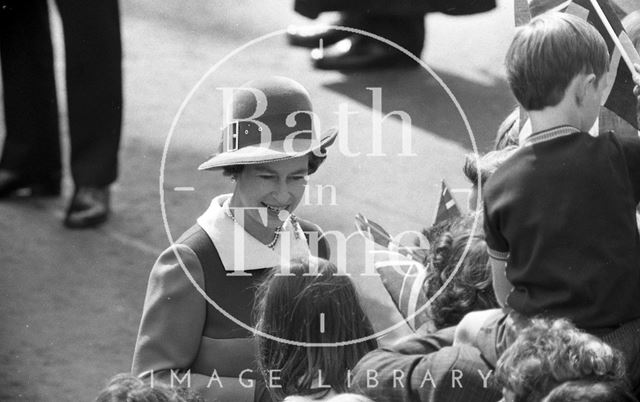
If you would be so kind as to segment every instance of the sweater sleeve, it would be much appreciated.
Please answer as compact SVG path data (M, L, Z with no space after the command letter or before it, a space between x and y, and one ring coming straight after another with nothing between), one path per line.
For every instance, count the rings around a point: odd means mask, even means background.
M636 203L640 203L640 137L636 136L632 137L620 136L616 138L622 145L632 185L634 186L634 194Z
M187 271L202 290L204 282L203 271L199 260L193 250L184 245L177 244L162 253L152 269L148 283L144 306L133 358L132 371L133 375L144 376L152 373L155 379L162 381L170 378L171 370L180 371L190 367L199 350L206 316L206 301L186 275ZM186 269L186 273L181 265L178 256Z
M471 347L456 347L446 346L449 333L436 334L429 335L415 335L405 338L392 347L382 348L373 351L364 356L354 368L351 385L354 391L364 394L379 402L426 401L446 401L461 402L470 400L492 402L500 399L500 392L490 379L492 369L485 364L477 350Z

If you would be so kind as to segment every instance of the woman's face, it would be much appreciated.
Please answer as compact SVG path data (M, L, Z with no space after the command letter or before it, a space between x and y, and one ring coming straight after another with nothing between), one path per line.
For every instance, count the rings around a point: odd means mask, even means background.
M236 185L233 196L232 207L237 208L249 208L245 212L245 217L270 229L275 229L282 225L283 220L298 206L304 193L307 180L309 155L296 158L255 165L245 165L242 171L236 178ZM266 215L267 221L263 220Z

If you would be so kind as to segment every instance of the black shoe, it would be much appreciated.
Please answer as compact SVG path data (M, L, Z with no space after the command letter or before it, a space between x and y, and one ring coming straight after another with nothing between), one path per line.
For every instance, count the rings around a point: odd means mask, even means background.
M327 48L312 50L311 55L312 64L315 68L325 70L356 70L375 69L397 67L420 66L413 59L391 46L372 38L366 37L359 35L353 35L348 38L342 40Z
M3 198L15 195L20 196L40 197L53 196L59 196L61 189L59 176L54 176L38 178L31 178L9 170L4 169L0 169L0 198Z
M341 13L339 17L333 21L304 25L290 25L287 29L287 38L290 45L314 49L321 46L329 46L345 38L349 37L352 33L348 31L329 28L331 25L336 26L341 26L353 28L362 28L363 23L362 18ZM322 45L319 44L322 38Z
M108 187L80 187L75 190L64 220L64 225L69 228L77 229L82 228L88 228L98 226L106 221L110 212L110 196Z
M287 29L287 38L290 45L295 46L309 48L315 48L321 46L320 42L322 39L322 46L329 46L351 35L352 32L329 28L329 25L323 24L313 24L309 25L290 25Z

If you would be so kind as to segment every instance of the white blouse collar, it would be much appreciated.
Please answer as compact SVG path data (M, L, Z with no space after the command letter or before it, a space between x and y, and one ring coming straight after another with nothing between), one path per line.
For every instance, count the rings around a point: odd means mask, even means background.
M282 225L280 239L273 250L245 231L243 227L229 217L225 211L228 205L232 194L224 194L214 198L209 207L197 220L198 225L205 231L212 241L216 248L226 271L236 271L239 275L243 271L247 271L278 266L294 258L308 258L309 250L304 233L298 224L288 219ZM233 253L236 247L236 239L244 244L244 252ZM291 247L284 247L288 243Z

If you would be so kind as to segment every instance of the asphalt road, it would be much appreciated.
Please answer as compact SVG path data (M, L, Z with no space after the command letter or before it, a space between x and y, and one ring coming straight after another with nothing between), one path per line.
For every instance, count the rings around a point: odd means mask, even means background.
M303 205L299 213L321 223L324 229L353 233L353 217L358 211L386 226L392 233L419 229L431 223L442 178L455 190L467 187L461 172L463 155L474 148L463 119L437 80L423 69L344 74L311 70L306 50L289 48L278 31L301 18L292 13L289 2L236 0L178 2L173 0L122 0L126 110L121 157L121 176L113 191L113 218L99 230L67 231L60 225L66 198L47 200L12 200L0 202L0 400L51 401L92 400L110 376L129 369L148 273L158 252L169 244L160 206L159 179L163 148L176 113L192 87L211 67L244 44L267 33L272 35L240 51L211 74L184 110L167 148L164 189L169 232L174 239L194 221L213 195L231 190L230 183L217 173L196 173L195 167L215 150L220 119L220 86L235 86L253 78L270 75L285 75L301 81L310 91L323 127L338 126L339 104L345 104L353 113L342 127L343 146L360 156L348 156L335 149L310 185L334 185L337 205ZM514 29L509 1L500 1L498 10L478 16L452 18L439 15L427 16L428 42L422 57L452 92L466 116L479 151L489 150L497 125L515 104L502 77L502 59ZM383 114L404 110L410 117L411 147L416 156L402 156L402 120L396 115L383 120L381 143L386 156L366 156L373 151L372 87L381 88ZM55 20L56 46L60 50L60 26ZM192 192L175 192L174 187L194 187ZM454 193L464 206L465 193ZM58 61L58 76L62 79L62 60ZM65 184L66 196L71 190L69 181Z

